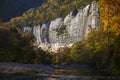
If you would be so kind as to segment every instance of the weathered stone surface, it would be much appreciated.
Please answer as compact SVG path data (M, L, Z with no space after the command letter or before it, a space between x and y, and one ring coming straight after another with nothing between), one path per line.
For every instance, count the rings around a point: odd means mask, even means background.
M23 30L29 29L27 30L33 31L33 33L35 36L36 40L36 44L40 47L45 50L49 50L48 49L53 51L56 50L61 47L67 46L69 47L74 43L81 40L86 37L90 30L90 28L97 28L97 27L99 23L99 17L97 4L94 0L90 5L88 5L82 9L77 10L76 12L74 11L73 11L69 14L63 19L62 18L58 18L52 21L48 24L49 23L44 24L41 26L35 26L32 28L25 27L25 29Z

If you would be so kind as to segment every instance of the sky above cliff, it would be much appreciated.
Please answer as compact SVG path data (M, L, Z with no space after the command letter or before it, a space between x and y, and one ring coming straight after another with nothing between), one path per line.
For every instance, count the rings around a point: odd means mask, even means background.
M4 22L8 21L12 18L22 15L25 11L31 8L34 8L39 6L45 1L47 0L0 0L0 17L2 17L2 22Z

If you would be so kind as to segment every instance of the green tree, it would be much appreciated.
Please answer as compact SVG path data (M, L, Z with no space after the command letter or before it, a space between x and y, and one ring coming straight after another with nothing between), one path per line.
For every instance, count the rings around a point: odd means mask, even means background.
M66 46L66 47L59 48L57 57L55 58L58 58L58 63L62 65L68 64L72 63L72 60L70 56L70 48Z
M71 48L71 55L73 62L82 63L84 64L88 62L89 60L89 54L88 54L86 45L85 41L81 41L79 42L78 42L74 44L73 45Z

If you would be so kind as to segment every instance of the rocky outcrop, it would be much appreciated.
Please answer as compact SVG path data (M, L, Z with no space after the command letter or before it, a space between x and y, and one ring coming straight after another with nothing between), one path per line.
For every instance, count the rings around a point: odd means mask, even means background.
M86 6L82 9L72 11L71 13L67 15L64 19L62 18L58 18L50 22L48 22L42 25L31 27L24 27L24 30L28 29L28 30L32 31L35 36L36 40L36 43L34 43L43 49L46 50L49 50L47 49L54 51L52 50L56 50L61 47L67 46L69 47L74 43L81 40L85 37L86 37L89 32L91 28L97 28L97 27L99 23L99 17L97 4L94 0L92 3Z

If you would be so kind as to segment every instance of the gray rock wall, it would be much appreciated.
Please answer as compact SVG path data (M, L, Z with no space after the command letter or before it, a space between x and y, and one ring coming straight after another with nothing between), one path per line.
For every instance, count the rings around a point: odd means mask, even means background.
M85 37L86 37L90 30L90 26L92 28L97 28L99 23L99 17L97 4L94 0L90 5L85 6L83 9L79 9L76 15L73 15L73 11L69 14L63 19L64 18L58 18L52 21L51 21L49 25L48 24L44 24L41 26L34 26L31 30L31 27L27 28L29 27L24 27L24 30L28 29L29 30L33 31L34 36L35 34L36 41L35 43L40 47L45 50L49 50L47 49L54 51L61 47L68 46L69 48L72 44L81 40Z

